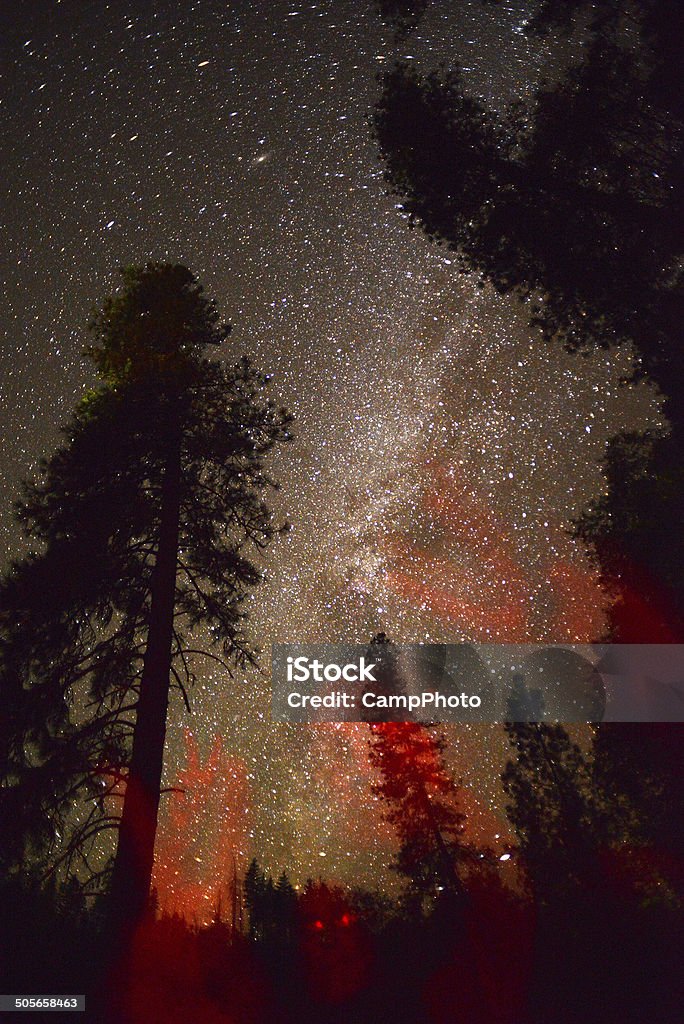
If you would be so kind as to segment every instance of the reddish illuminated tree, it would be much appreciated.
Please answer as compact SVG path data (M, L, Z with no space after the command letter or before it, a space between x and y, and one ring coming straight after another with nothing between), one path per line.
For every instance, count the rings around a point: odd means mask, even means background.
M462 840L466 818L459 808L459 788L444 763L445 740L430 727L410 722L371 723L370 760L379 771L382 780L374 786L374 791L386 805L386 818L395 828L400 846L395 865L396 870L409 879L412 889L424 895L438 890L458 894L463 890L458 866L473 853Z

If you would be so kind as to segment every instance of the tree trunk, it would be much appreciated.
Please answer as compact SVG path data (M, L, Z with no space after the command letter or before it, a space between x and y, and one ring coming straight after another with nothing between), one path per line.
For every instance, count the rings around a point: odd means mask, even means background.
M162 485L160 520L156 561L152 575L150 617L130 763L111 886L112 917L116 931L130 932L145 912L150 889L163 763L171 667L177 562L179 537L181 470L180 459L180 441L178 437L166 465Z

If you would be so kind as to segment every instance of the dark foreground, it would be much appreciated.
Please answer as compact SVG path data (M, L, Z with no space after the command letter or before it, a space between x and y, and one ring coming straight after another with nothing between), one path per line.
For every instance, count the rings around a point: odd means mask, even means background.
M398 1024L593 1024L668 1024L680 1021L684 989L681 970L682 916L679 907L653 896L636 904L607 891L568 898L552 907L537 908L500 887L440 901L428 913L387 907L369 894L364 901L318 883L289 911L242 934L220 919L201 929L177 917L151 916L140 926L128 951L109 949L100 914L73 904L67 893L33 893L17 885L4 888L2 923L2 992L30 994L87 993L85 1016L52 1012L39 1019L142 1024L373 1024L386 1021Z

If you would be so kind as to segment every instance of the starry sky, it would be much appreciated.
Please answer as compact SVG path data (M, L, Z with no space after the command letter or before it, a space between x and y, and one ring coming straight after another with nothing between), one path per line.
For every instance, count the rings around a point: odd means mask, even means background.
M516 305L456 273L449 253L409 228L396 197L387 196L370 123L379 72L400 56L427 70L442 61L462 66L467 86L499 111L579 54L581 42L530 41L522 31L531 6L522 0L488 7L475 0L434 5L417 32L398 45L368 4L359 0L131 3L127 0L35 0L5 12L2 39L4 303L0 311L2 436L0 533L5 560L22 549L9 511L21 477L32 474L93 376L82 356L89 310L114 288L117 266L155 259L186 263L234 325L225 356L246 352L273 377L273 394L294 412L296 441L273 467L283 486L275 509L293 524L266 559L266 581L252 601L253 633L264 650L263 671L244 679L202 673L194 692L195 716L172 710L167 777L187 785L187 805L164 811L158 850L160 886L185 909L211 903L215 878L255 853L275 873L286 867L298 883L319 873L336 880L386 884L393 843L372 796L364 726L273 726L269 721L268 644L277 641L359 640L383 628L396 640L592 640L601 632L602 602L591 566L567 533L569 522L603 486L599 462L609 436L658 422L658 399L645 387L619 386L630 365L629 352L577 357L542 343ZM500 727L451 728L449 758L463 783L472 830L490 839L505 828L498 777L505 749Z

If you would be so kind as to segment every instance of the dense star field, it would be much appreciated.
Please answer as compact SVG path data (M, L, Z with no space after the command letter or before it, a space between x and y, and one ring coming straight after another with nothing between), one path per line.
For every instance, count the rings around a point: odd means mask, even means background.
M462 65L468 86L495 106L529 95L534 84L572 57L572 49L522 35L529 4L450 4L429 12L419 31L398 44L365 2L226 4L200 0L179 14L175 3L43 1L17 12L3 28L2 105L6 149L4 230L7 277L2 314L2 541L5 561L24 549L8 512L19 482L55 444L58 428L93 379L82 355L89 309L114 288L116 267L151 259L186 263L233 324L224 358L246 352L273 377L273 395L294 413L296 441L273 467L282 487L275 512L293 526L267 555L265 583L253 597L253 633L264 651L261 674L230 679L199 664L193 718L174 706L167 780L188 790L184 805L168 797L158 847L160 898L202 916L213 908L216 882L256 854L272 873L287 868L299 884L309 877L386 883L392 842L372 793L365 726L276 726L269 724L269 643L280 641L366 640L380 628L399 641L510 640L590 641L600 633L602 609L594 572L568 532L571 519L603 488L599 462L609 436L658 422L658 403L649 388L619 385L631 365L627 351L579 357L542 343L516 305L456 273L449 253L410 229L394 197L386 195L371 124L377 72L398 54L428 69L444 59ZM471 828L490 841L505 828L498 775L504 752L503 730L493 726L449 731L451 760L467 785Z

